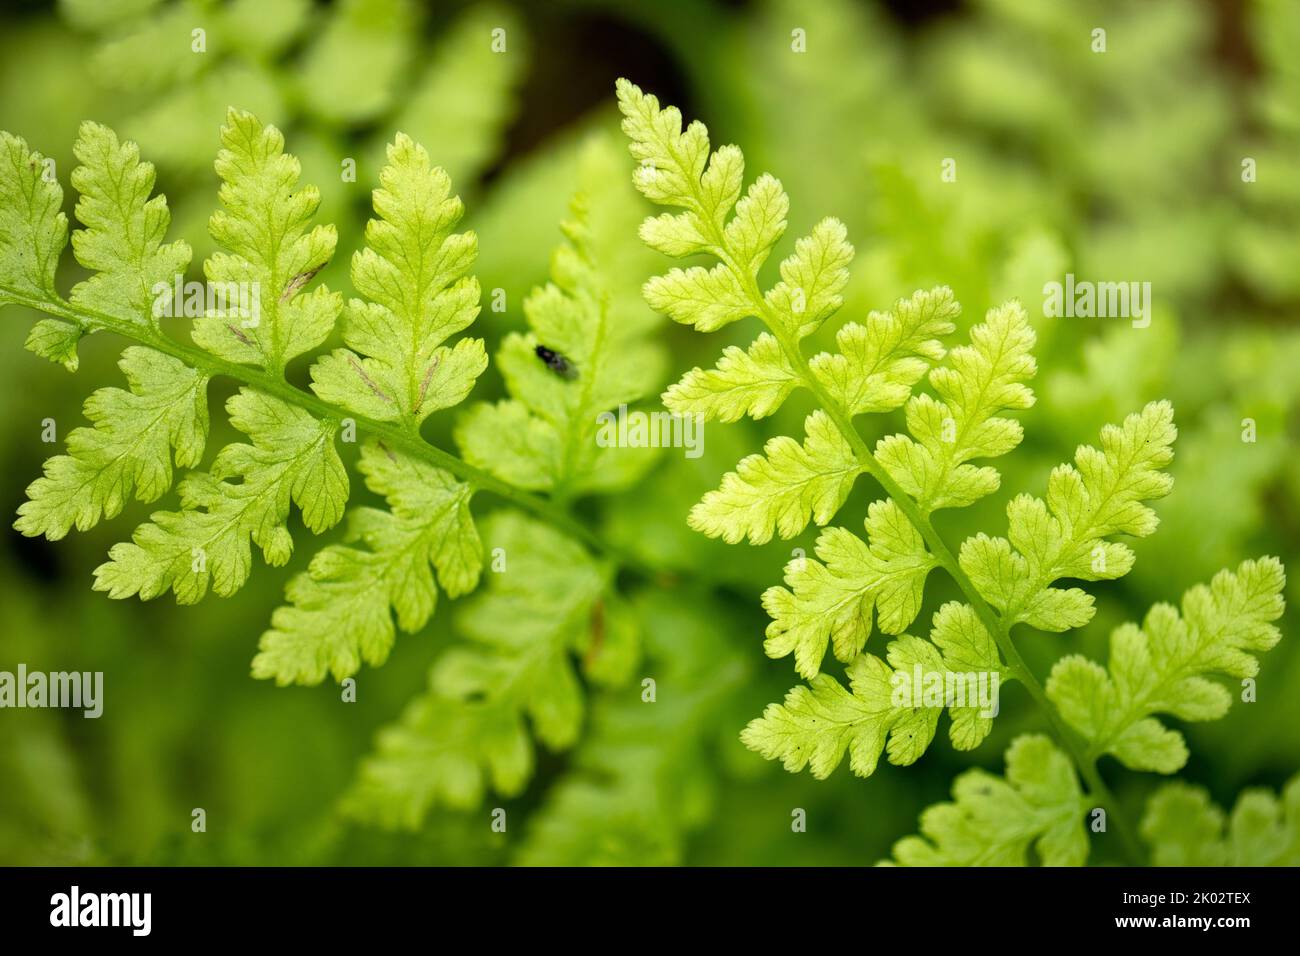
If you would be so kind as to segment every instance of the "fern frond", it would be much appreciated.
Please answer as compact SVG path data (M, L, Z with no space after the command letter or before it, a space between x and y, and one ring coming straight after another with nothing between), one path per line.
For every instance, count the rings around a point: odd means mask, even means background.
M326 401L378 420L398 420L416 426L434 411L460 404L488 364L481 338L462 338L451 348L442 343L471 324L479 312L480 287L476 278L467 274L477 254L477 240L473 232L453 233L464 212L460 199L450 195L450 179L430 162L427 152L402 133L392 144L373 199L377 217L367 224L367 245L352 258L352 282L365 299L350 299L342 319L343 340L351 349L338 349L312 366L313 390Z
M62 211L63 192L56 178L49 176L46 157L29 149L24 141L6 132L0 132L0 304L14 301L13 292L43 296L56 295L55 276L60 254L67 242L67 217ZM78 334L67 335L47 330L29 340L27 347L42 356L63 363L74 371L77 363L75 345ZM40 324L68 325L45 318ZM71 349L66 343L71 336Z
M210 311L194 323L193 340L216 356L235 363L254 365L281 376L288 361L323 344L342 308L342 297L321 285L307 293L303 289L332 258L338 239L333 225L310 225L320 201L319 189L309 184L296 189L301 168L297 158L284 152L284 137L274 126L263 126L252 114L232 109L228 114L215 169L223 181L219 194L222 207L210 217L209 231L224 251L215 252L204 264L209 282L234 284L256 293L258 308L251 317L230 318L229 309Z
M815 550L822 562L799 557L787 565L785 580L789 588L772 587L763 594L763 606L773 620L767 627L765 649L769 657L778 658L794 653L797 672L809 679L819 672L829 638L836 658L848 664L863 648L871 632L874 611L885 634L901 634L919 614L926 577L938 564L927 551L919 533L891 500L872 502L866 520L867 542L844 529L832 526L819 535Z
M319 534L341 519L350 487L334 444L337 422L319 420L300 407L247 387L227 403L231 423L253 439L253 444L233 444L222 450L207 473L191 473L180 483L181 512L157 512L125 543L115 545L96 573L95 587L118 599L137 594L146 599L172 589L181 603L196 603L211 589L226 597L244 585L251 570L250 536L272 566L287 562L294 546L287 525L291 501L299 505L307 528ZM229 252L216 252L206 263L208 278L226 292L226 301L197 318L192 329L195 341L220 360L257 366L279 377L289 359L319 346L331 332L342 298L322 286L304 294L304 287L332 256L336 239L333 226L309 227L320 193L309 185L295 191L299 168L296 158L283 152L283 135L246 112L229 111L216 166L224 181L220 195L223 207L210 220L212 234ZM249 308L229 308L234 297Z
M814 401L804 444L780 436L746 459L691 511L690 525L710 536L760 544L830 522L863 472L877 480L889 496L869 508L865 541L838 527L819 535L816 562L800 557L786 568L786 585L765 592L768 655L794 655L797 672L809 680L745 727L743 743L789 769L827 777L848 753L854 773L870 776L884 751L894 764L911 764L929 747L942 709L952 711L951 740L958 749L974 748L989 734L1002 679L1020 680L1054 721L1065 753L1043 739L1029 740L1011 754L1004 797L980 804L993 788L984 781L958 792L958 804L932 811L925 830L936 842L903 844L902 856L929 862L1019 861L1035 840L1045 862L1081 862L1086 855L1077 767L1097 803L1117 809L1094 762L1114 741L1094 723L1117 713L1109 704L1089 708L1106 688L1115 697L1142 693L1136 675L1099 673L1115 687L1092 689L1086 701L1056 701L1095 747L1090 753L1062 723L1010 636L1016 624L1063 632L1091 620L1094 600L1083 589L1053 587L1060 579L1109 580L1129 571L1134 553L1114 537L1150 535L1157 519L1146 503L1169 493L1173 407L1160 401L1102 431L1100 450L1086 446L1051 474L1046 501L1022 494L1008 504L1008 538L971 537L955 556L930 519L937 509L969 506L1000 488L1000 474L978 460L1003 456L1021 444L1023 427L1003 413L1031 407L1035 336L1025 311L1016 300L989 310L964 344L945 354L942 339L954 330L957 307L948 289L936 288L838 330L839 352L804 360L799 342L836 311L852 253L842 224L824 219L781 266L782 282L764 294L757 273L784 230L789 201L777 180L763 173L742 197L744 156L732 145L711 152L707 130L620 79L618 95L632 154L640 163L632 180L650 200L682 210L646 220L640 232L645 243L671 256L709 254L718 265L674 270L646 284L646 301L676 320L708 332L750 316L767 328L749 349L729 348L714 371L693 370L663 396L667 405L725 421L772 414L796 388L808 388ZM928 641L905 634L888 644L884 661L864 651L874 620L885 633L900 634L920 612L927 575L936 567L948 572L966 600L941 607ZM1197 683L1179 687L1198 696L1191 704L1141 699L1128 717L1148 737L1164 729L1142 720L1154 709L1216 717L1226 703ZM854 424L855 415L904 407L909 434L890 435L869 449ZM1243 645L1260 650L1274 640L1243 601L1223 610L1220 627L1238 629ZM847 667L849 687L821 672L828 642ZM972 680L994 685L980 708L952 690ZM1181 751L1156 756L1172 770L1185 759ZM911 393L927 373L932 394ZM1085 667L1067 660L1060 676ZM1245 668L1237 657L1218 668Z
M1009 539L977 535L962 544L959 563L984 598L1001 612L1008 625L1023 622L1041 630L1062 631L1088 623L1093 613L1093 598L1079 588L1063 589L1048 586L1058 579L1109 580L1125 575L1135 560L1128 545L1107 539L1120 534L1142 537L1154 532L1158 518L1143 502L1167 495L1173 479L1162 470L1173 459L1172 444L1178 432L1173 424L1173 409L1168 402L1155 402L1126 418L1122 426L1107 425L1101 432L1101 449L1081 445L1075 455L1075 465L1059 465L1049 477L1047 501L1022 494L1007 504Z
M82 531L118 514L132 498L151 503L171 488L173 449L177 467L195 467L202 457L208 432L207 377L168 355L135 345L125 350L120 363L131 389L103 388L86 401L83 411L95 427L74 429L67 437L67 454L48 459L43 477L30 484L15 527L26 536L64 537L73 526ZM170 290L175 276L187 268L191 249L182 241L162 243L170 220L164 196L150 196L154 181L154 167L141 161L135 144L121 143L110 129L93 123L82 124L74 151L80 163L71 177L80 194L76 212L84 227L73 233L72 244L78 262L94 273L71 290L71 303L145 326L158 329L157 286ZM53 352L32 349L76 369L76 346L82 327L51 318L39 322L33 338L49 333L58 344ZM53 294L53 267L62 248L49 246L38 254L52 256L43 295ZM40 251L39 236L14 235L13 242L33 242Z
M1149 799L1141 827L1142 836L1151 848L1152 863L1157 866L1300 866L1300 777L1293 777L1278 797L1264 788L1249 789L1240 795L1229 818L1213 803L1204 789L1178 781L1164 785Z
M315 395L285 381L287 362L318 348L332 331L342 298L322 287L305 291L335 250L334 228L312 225L320 194L298 184L299 166L276 129L231 109L217 165L225 184L210 230L223 247L205 265L210 281L262 290L248 316L209 306L193 326L198 348L173 340L155 308L190 257L185 243L165 244L166 201L149 197L153 170L102 126L86 125L78 148L83 230L73 241L91 276L69 302L53 286L58 254L67 237L58 182L47 181L41 157L6 133L0 175L0 303L32 306L81 333L105 329L135 341L121 359L132 390L102 389L86 405L95 427L72 432L67 454L51 463L18 520L23 531L56 537L119 512L129 496L151 500L171 488L173 464L191 468L202 457L207 427L205 384L219 374L242 385L226 405L230 423L250 439L222 447L209 469L181 478L179 510L157 512L96 571L95 587L117 597L174 592L180 604L234 592L249 578L254 544L271 565L286 563L293 551L289 512L296 505L307 528L317 534L341 521L351 488L334 441L356 426L369 431L359 464L367 485L388 507L354 509L345 542L328 546L294 579L254 662L254 674L284 683L314 683L384 661L397 629L418 630L431 618L440 588L455 597L476 588L484 550L468 506L474 492L485 488L546 522L498 511L485 527L493 552L494 583L458 617L467 642L441 657L428 699L413 706L403 726L385 735L357 790L357 813L377 815L409 824L432 803L474 802L486 784L511 793L531 776L533 737L557 751L574 745L585 714L585 686L623 683L639 657L639 625L613 587L612 549L561 510L423 441L418 427L428 414L465 398L486 362L480 339L442 344L476 317L479 286L467 273L476 251L473 233L453 234L462 207L422 148L403 135L392 146L365 247L354 259L354 283L365 298L348 303L342 348L312 367ZM529 301L532 325L583 365L576 384L536 359L506 371L525 411L557 428L558 495L624 486L646 463L592 453L597 408L634 400L654 387L665 357L647 335L658 320L636 299L642 273L625 224L640 214L607 146L593 151L591 187L577 201L553 270L555 282ZM429 757L430 722L458 729Z
M929 642L906 634L888 644L886 661L866 653L856 654L847 668L850 690L825 673L811 677L811 687L797 686L789 692L783 704L772 704L741 733L742 742L768 759L779 759L790 773L808 768L820 780L830 775L848 752L853 773L869 777L876 769L881 753L887 749L889 763L906 766L920 758L934 737L940 714L948 708L951 717L950 738L957 749L974 749L988 734L997 710L999 683L1011 674L1002 664L992 639L970 606L950 601L935 614Z
M1105 668L1077 654L1058 660L1047 683L1047 693L1066 721L1084 736L1093 755L1110 754L1130 769L1172 773L1184 766L1188 755L1182 734L1164 726L1152 715L1165 713L1184 721L1218 720L1229 710L1232 694L1205 676L1216 673L1239 679L1256 676L1259 664L1254 654L1272 649L1282 635L1272 622L1282 615L1285 572L1275 557L1243 562L1234 572L1222 571L1207 585L1198 585L1183 596L1181 617L1173 606L1160 603L1151 609L1142 625L1126 624L1111 633L1109 663Z
M608 591L608 568L600 565L579 545L542 524L508 510L495 512L483 522L483 538L499 562L484 588L462 606L456 617L457 628L470 642L447 651L435 664L427 692L409 707L399 724L380 733L376 754L363 762L357 784L343 809L361 821L414 828L433 805L463 808L478 804L482 790L481 766L492 768L493 788L507 796L521 789L533 772L533 735L551 750L567 749L577 740L585 709L585 693L574 664L579 654L586 677L600 684L623 681L638 657L636 625L621 602ZM394 817L392 808L406 808Z
M968 464L973 459L996 457L1015 449L1024 435L1020 423L996 414L1003 410L1029 408L1034 402L1033 392L1023 383L1036 373L1036 365L1030 351L1036 338L1018 301L988 311L984 321L971 329L969 345L953 349L945 366L932 370L929 378L939 400L923 394L910 398L906 410L907 426L913 437L893 435L880 440L875 449L875 458L925 515L940 508L964 507L997 490L1001 479L994 468Z
M1088 856L1088 839L1083 817L1091 805L1081 790L1070 760L1045 737L1027 734L1014 740L1007 751L1005 779L977 769L960 774L953 785L954 802L934 805L922 813L920 823L921 835L901 839L893 848L894 863L906 866L1023 866L1029 862L1031 850L1043 866L1082 866Z
M805 420L806 437L803 444L783 435L767 441L763 454L752 454L739 462L736 471L725 475L719 488L706 494L691 510L688 521L692 529L734 544L748 537L750 544L765 544L775 533L787 540L802 532L810 520L824 526L843 504L863 468L849 443L827 414L818 409Z
M191 472L178 485L182 511L158 512L136 530L130 542L112 546L108 561L96 568L94 587L116 599L137 595L146 600L174 589L178 603L191 604L201 600L210 588L220 596L229 596L243 586L251 572L251 542L259 546L268 565L284 565L292 555L293 541L287 525L291 501L299 507L305 526L319 534L341 519L349 491L348 477L334 445L336 424L317 420L304 410L247 387L230 398L226 408L231 424L251 438L253 444L237 443L223 447L208 472Z
M466 460L520 487L554 492L558 496L611 491L631 484L654 460L653 448L629 449L598 441L603 416L647 396L661 380L667 360L663 348L646 337L657 320L635 293L650 267L639 247L629 250L627 240L643 209L626 185L614 147L604 138L589 142L581 158L580 185L565 232L568 242L557 250L552 263L552 283L532 291L523 305L530 332L506 335L496 358L512 397L494 404L475 404L460 420L455 433ZM563 364L556 367L539 358L539 347Z
M359 467L370 490L385 497L390 509L356 508L349 514L348 544L327 546L315 555L307 572L293 577L285 591L289 603L273 612L270 630L263 635L251 667L254 678L273 678L280 684L317 684L328 674L340 681L359 671L362 661L374 667L384 663L394 642L396 626L408 634L421 630L432 616L437 602L437 583L453 598L476 588L482 564L482 545L469 508L473 489L443 470L386 448L380 441L368 441L362 448Z

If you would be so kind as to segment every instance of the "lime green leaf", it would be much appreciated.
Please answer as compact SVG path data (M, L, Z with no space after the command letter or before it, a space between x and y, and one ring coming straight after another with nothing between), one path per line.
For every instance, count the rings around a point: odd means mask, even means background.
M195 467L202 457L208 430L206 395L207 377L171 357L142 346L127 347L119 363L131 389L100 388L85 402L85 414L95 427L74 429L67 437L67 453L46 460L43 476L30 485L15 528L27 536L43 535L52 540L63 538L73 526L84 532L104 518L115 517L132 498L151 503L172 487L172 448L178 467Z
M432 166L426 151L402 133L388 149L388 162L381 174L381 188L374 193L374 207L379 216L367 226L367 246L352 258L352 284L368 301L351 299L344 315L343 340L354 351L339 349L313 366L313 388L321 398L373 418L418 423L434 411L460 403L465 398L488 363L481 339L462 339L453 347L442 344L451 336L467 328L478 314L480 291L477 279L467 274L478 249L473 232L453 233L464 212L460 199L450 195L450 181L442 170Z
M723 264L710 269L694 266L685 270L675 268L665 275L650 279L645 288L645 298L651 307L666 314L675 321L693 326L700 332L711 332L755 313L754 306L734 274Z
M1273 622L1282 615L1285 575L1281 564L1274 558L1243 562L1235 572L1221 571L1208 586L1200 584L1183 595L1182 616L1169 604L1157 604L1148 614L1141 628L1129 623L1112 632L1108 670L1078 655L1067 656L1055 664L1046 691L1065 719L1084 736L1095 754L1109 753L1132 769L1172 773L1184 766L1188 754L1181 734L1160 724L1152 715L1164 712L1187 722L1220 719L1230 707L1231 693L1204 675L1219 673L1238 679L1255 676L1259 664L1253 654L1269 650L1281 637Z
M357 124L376 118L391 106L398 93L403 75L413 52L418 29L417 7L408 0L341 0L332 9L328 21L308 50L297 72L297 87L303 104L312 115L338 125Z
M640 162L632 181L651 202L683 208L685 212L646 219L640 232L644 242L663 253L677 257L706 252L718 258L718 266L675 269L648 282L644 293L651 306L702 331L713 331L746 316L760 316L771 330L798 338L808 335L840 307L854 251L842 222L830 217L819 222L810 235L797 240L795 251L780 264L781 281L764 294L757 287L757 274L785 229L789 200L777 179L762 174L740 200L745 162L737 146L722 146L710 156L708 131L697 120L683 130L681 113L674 107L660 108L657 98L620 78L616 88L632 155Z
M576 741L584 709L583 694L570 655L588 645L590 632L601 620L598 608L605 582L602 572L582 548L547 526L512 512L496 512L484 524L484 538L490 550L501 549L505 570L488 576L487 585L459 608L456 618L458 629L471 643L451 649L434 667L434 686L449 699L507 702L529 717L538 738L551 749L565 749Z
M949 288L939 287L927 292L918 291L909 299L900 299L891 312L872 312L864 324L848 323L836 335L839 354L821 353L809 360L811 370L832 398L851 415L889 411L903 405L911 395L913 387L932 365L944 357L944 348L939 338L953 332L955 319L961 312Z
M405 132L417 142L428 144L453 182L470 183L495 155L504 132L515 111L515 90L529 60L523 24L509 8L489 5L471 8L441 32L428 64L390 126Z
M433 569L439 582L452 598L471 591L478 583L482 560L482 545L470 514L471 488L439 469L371 442L363 446L359 467L370 490L387 498L389 509L359 508L351 512L349 538L355 544L327 546L314 557L307 572L296 576L285 591L289 604L276 610L252 665L255 678L274 678L279 685L320 683L328 672L337 681L357 673L362 662L377 667L386 660L395 637L394 613L397 627L410 634L423 628L433 614L437 597Z
M615 145L606 137L595 137L587 143L580 158L579 187L563 230L568 241L556 249L551 266L552 283L533 289L522 304L530 332L504 337L496 361L511 397L492 406L476 405L461 419L455 434L466 460L517 486L554 492L558 496L619 490L633 483L654 463L659 444L620 442L610 421L660 386L667 357L662 347L647 335L660 321L642 302L638 291L650 269L649 254L633 237L644 207L626 181Z
M157 325L163 296L170 297L179 277L183 276L190 263L191 249L184 241L162 244L170 219L165 196L150 197L155 178L153 165L139 161L139 148L133 143L120 143L111 129L88 121L82 124L74 151L80 163L72 172L72 182L80 194L75 211L85 228L73 232L72 245L78 262L95 274L73 287L70 300L76 305L141 324Z
M431 689L408 703L399 723L380 730L374 753L363 760L357 782L341 803L344 814L354 819L391 828L417 829L428 811L435 805L464 810L474 808L481 802L487 784L506 797L520 793L533 772L533 753L521 718L509 708L496 704L467 704L442 697Z
M758 420L775 412L793 390L801 384L777 340L768 333L761 333L746 351L734 345L726 348L716 368L706 372L697 367L684 375L681 381L670 386L663 396L664 405L678 415L701 414L708 420L734 422L746 414Z
M778 323L786 330L800 337L810 334L843 305L841 294L849 278L848 266L854 256L854 249L847 241L847 231L839 220L827 218L816 225L811 234L798 240L795 252L780 263L781 281L765 294L765 301L774 312Z
M294 545L287 524L291 500L300 507L305 526L318 534L340 520L348 495L348 478L334 446L335 424L317 421L301 409L245 387L227 402L231 424L252 438L253 444L236 443L222 448L208 473L191 472L179 485L183 511L156 513L134 533L132 543L119 543L110 550L110 560L96 569L94 587L117 599L137 594L146 601L172 588L181 604L197 603L210 588L221 596L230 596L246 582L251 569L250 536L272 566L286 563Z
M77 349L83 331L79 325L56 319L44 318L35 323L25 342L25 347L37 355L62 365L70 372L75 372L79 366L79 358ZM3 300L3 292L0 292L0 304Z
M1152 848L1152 863L1157 866L1300 866L1300 777L1293 777L1283 790L1280 800L1266 789L1252 789L1241 793L1229 820L1211 801L1206 790L1178 781L1166 784L1150 798L1141 826L1142 836Z
M483 524L483 539L493 558L485 586L457 609L457 629L469 640L450 649L434 664L429 691L412 703L399 724L380 732L377 752L363 763L359 783L344 805L351 816L415 828L431 806L468 808L478 804L488 783L505 797L520 792L533 772L534 752L528 728L548 748L559 751L574 745L584 718L585 695L575 668L574 655L582 654L586 675L596 681L625 677L637 659L639 639L632 620L616 600L605 595L608 570L598 566L584 549L549 527L512 511L496 511Z
M998 489L1000 478L995 468L968 464L971 460L1004 455L1018 445L1022 437L1021 425L996 413L1006 409L1024 409L1033 405L1033 392L1022 383L1034 375L1037 367L1030 353L1035 337L1023 308L1015 301L987 312L984 322L971 329L971 344L951 350L946 366L934 369L928 377L940 400L924 395L914 396L906 405L907 426L912 437L891 435L877 443L875 454L880 463L925 513L941 508L966 506Z
M742 742L768 759L780 759L788 772L799 772L807 766L819 780L829 776L848 752L853 773L870 777L887 746L889 763L906 766L918 760L933 739L942 710L951 709L950 739L958 749L972 749L987 736L998 707L998 691L1004 672L992 640L970 606L951 601L935 615L930 642L906 634L888 645L888 662L865 652L856 656L847 668L852 692L824 673L812 678L810 687L798 686L790 691L783 704L772 704L742 732Z
M67 242L67 218L61 211L63 193L56 177L50 174L53 169L52 162L28 147L25 141L6 132L0 132L0 305L4 302L4 290L46 297L56 296L55 277L59 256Z
M853 451L829 417L819 409L805 420L807 436L802 446L789 436L779 436L768 441L762 454L751 455L740 461L735 472L726 473L719 489L707 493L690 513L689 524L699 532L735 543L747 537L753 544L767 543L775 532L789 540L806 527L810 517L820 525L826 524L844 502L862 468Z
M1024 622L1041 630L1060 631L1081 626L1093 617L1092 597L1080 590L1048 587L1058 579L1106 580L1124 576L1132 566L1133 554L1126 544L1106 539L1121 534L1143 537L1154 532L1158 518L1143 502L1167 495L1173 480L1161 470L1173 459L1172 444L1177 434L1169 402L1156 402L1127 417L1122 426L1107 425L1101 432L1101 449L1080 445L1074 463L1058 466L1049 477L1047 501L1021 494L1008 503L1009 540L980 534L962 543L960 565L986 600L1001 611L1008 623Z
M953 786L954 802L932 805L920 815L921 836L906 837L893 846L894 861L905 866L1026 866L1032 845L1039 863L1045 866L1083 866L1088 855L1088 839L1083 820L1090 804L1081 791L1070 760L1045 737L1027 734L1013 741L1007 752L1005 779L975 768L959 775Z
M319 225L307 231L321 197L315 186L296 187L301 166L296 158L283 152L284 136L272 126L263 126L252 114L231 109L221 132L222 146L215 166L224 183L219 194L223 208L212 214L209 226L213 239L228 251L213 254L204 265L210 287L226 294L226 300L194 323L194 341L220 358L281 373L289 359L318 347L328 336L341 308L341 297L321 286L304 295L302 290L331 259L337 242L334 226Z
M892 501L877 501L870 506L866 523L868 543L842 528L827 528L818 538L815 551L824 564L801 556L787 565L785 579L791 590L773 586L763 594L763 605L773 619L766 629L765 651L774 659L794 653L798 673L808 679L818 674L829 638L839 661L850 662L870 637L874 607L881 629L888 634L901 634L915 618L920 608L926 576L938 564L925 548L922 537Z

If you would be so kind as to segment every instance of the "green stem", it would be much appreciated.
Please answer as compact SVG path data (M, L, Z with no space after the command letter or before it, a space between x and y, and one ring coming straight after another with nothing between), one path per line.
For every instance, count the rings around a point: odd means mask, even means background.
M415 427L407 428L343 410L263 370L226 361L196 347L181 343L151 326L74 305L62 299L52 300L0 285L0 305L7 303L22 305L76 325L87 332L106 330L174 357L207 375L227 377L306 410L320 420L335 422L350 418L359 428L385 442L389 446L450 472L478 489L490 493L538 517L624 567L651 578L658 575L632 555L608 543L551 502L518 489L426 441Z

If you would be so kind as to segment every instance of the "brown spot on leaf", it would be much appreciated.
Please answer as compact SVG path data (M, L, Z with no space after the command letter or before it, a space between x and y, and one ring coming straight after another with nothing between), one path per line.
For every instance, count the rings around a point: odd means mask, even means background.
M280 298L280 302L286 302L291 298L309 282L320 270L324 266L317 266L316 268L300 273L292 278L287 284Z

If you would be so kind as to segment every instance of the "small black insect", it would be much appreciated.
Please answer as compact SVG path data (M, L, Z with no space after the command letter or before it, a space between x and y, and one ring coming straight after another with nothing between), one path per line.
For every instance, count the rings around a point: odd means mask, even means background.
M535 354L554 372L565 379L572 380L577 378L578 372L574 366L565 356L542 345L536 345Z

